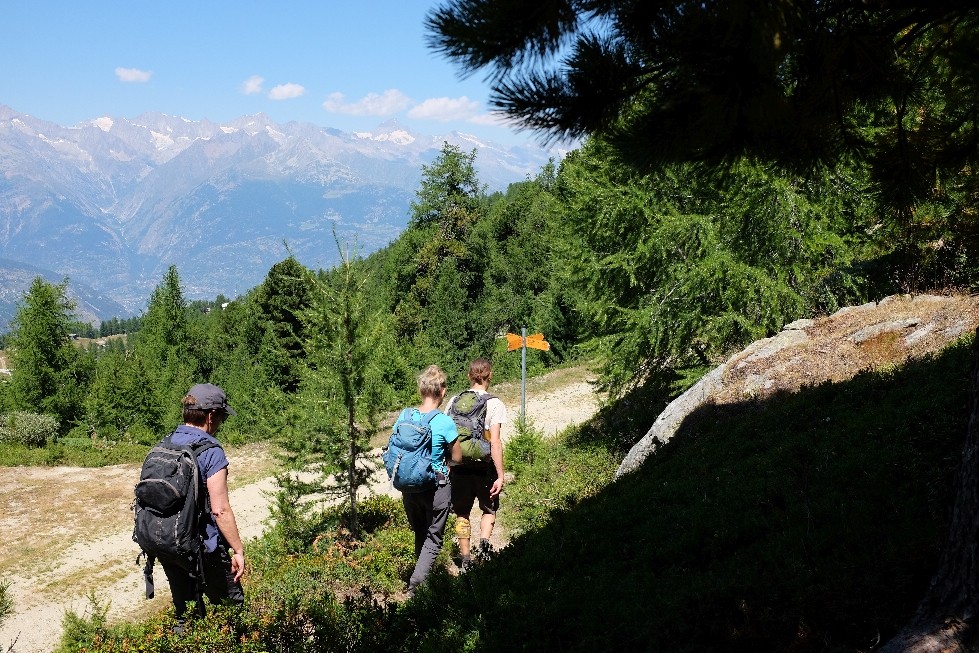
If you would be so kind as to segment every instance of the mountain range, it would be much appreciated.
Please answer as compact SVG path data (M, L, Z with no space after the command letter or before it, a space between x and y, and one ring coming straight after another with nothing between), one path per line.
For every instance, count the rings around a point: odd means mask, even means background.
M369 132L347 133L306 123L276 124L262 113L221 124L151 113L133 119L101 117L66 127L0 107L0 329L8 323L23 292L36 275L55 282L67 278L81 319L88 321L138 314L170 265L176 265L187 299L211 299L221 294L232 298L261 283L270 266L291 254L310 268L330 268L339 261L337 239L363 256L390 243L405 228L423 170L449 142L467 152L475 149L479 179L491 192L536 174L550 158L559 159L562 153L529 145L510 147L493 144L456 132L440 136L421 136L392 121Z

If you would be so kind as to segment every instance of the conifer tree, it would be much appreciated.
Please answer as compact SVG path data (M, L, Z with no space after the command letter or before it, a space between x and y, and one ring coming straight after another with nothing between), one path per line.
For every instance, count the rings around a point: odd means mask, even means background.
M70 338L75 303L67 295L67 279L58 285L50 284L37 276L24 295L12 323L9 345L13 373L10 382L8 403L11 409L56 415L62 425L69 426L81 416L82 402L90 371L89 362L80 350L75 347Z
M390 321L382 311L373 307L369 297L374 280L360 273L347 253L341 252L341 264L326 276L307 273L311 291L311 307L305 314L307 360L300 390L301 412L292 402L289 423L281 440L293 469L313 474L314 481L303 481L293 474L280 475L280 506L295 506L303 496L316 495L328 499L344 498L348 507L349 527L356 537L359 531L357 504L357 491L367 484L376 467L363 456L378 430L379 413L391 400L391 388L383 380L389 361L394 355Z
M264 333L258 356L268 375L284 393L295 393L299 388L306 335L302 315L309 307L311 291L309 273L294 257L290 257L272 266L256 293L252 302L260 312Z
M146 312L141 321L141 328L134 338L133 353L136 356L152 381L156 408L176 418L179 404L179 399L198 375L198 357L204 343L191 343L186 306L176 266L170 266L159 284L154 290L149 299Z
M425 329L429 321L436 321L462 306L442 306L431 299L444 265L452 265L458 273L465 295L470 296L478 290L472 286L479 278L472 273L477 266L468 243L469 234L483 215L484 187L479 183L474 164L476 152L464 153L458 147L445 143L439 155L431 165L422 167L423 179L412 206L409 228L400 244L395 268L395 312L399 335L409 339Z
M152 383L142 359L118 350L108 350L97 358L95 369L85 402L85 422L90 432L109 439L131 438L135 435L147 435L154 439L165 429L164 412L157 402Z

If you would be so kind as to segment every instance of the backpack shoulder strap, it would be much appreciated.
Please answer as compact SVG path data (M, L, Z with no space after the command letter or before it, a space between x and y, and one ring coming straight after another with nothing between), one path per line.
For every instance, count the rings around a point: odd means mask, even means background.
M189 445L192 449L196 457L208 450L215 448L222 448L221 444L216 442L204 441L202 440Z
M408 418L411 408L404 408L399 414L392 426L392 428L396 427L398 423L409 421Z
M195 457L208 450L214 448L222 448L221 443L202 440L185 445L178 445L173 442L172 435L168 435L157 445L168 449L177 450L182 450L188 448L194 453Z
M431 421L439 414L442 414L439 409L435 409L430 411L423 416L422 423L427 426L430 425Z
M489 399L499 398L489 393L474 393L478 396L472 412L474 414L485 413Z

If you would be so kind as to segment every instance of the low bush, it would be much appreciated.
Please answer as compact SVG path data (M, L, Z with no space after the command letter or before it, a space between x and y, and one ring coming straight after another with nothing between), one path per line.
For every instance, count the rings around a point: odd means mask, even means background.
M20 444L29 447L43 447L48 443L53 442L59 432L59 423L56 417L51 415L20 411L0 415L0 443Z
M57 442L41 447L30 447L17 443L0 443L0 466L45 466L64 465L84 467L98 467L117 464L142 462L148 450L147 446L122 442L105 444L97 446L88 438L61 438Z
M594 442L574 445L570 442L579 436L580 427L574 427L554 439L546 440L532 428L521 430L507 446L507 467L514 475L513 481L506 486L502 512L508 529L513 536L533 530L548 523L553 512L573 509L580 501L594 494L610 482L619 462L609 450Z
M8 581L0 581L0 627L13 612L13 601L9 594L9 589L10 585ZM0 650L3 650L3 643L0 641Z
M81 615L71 610L65 612L62 622L63 632L61 639L54 653L73 653L83 650L89 645L104 639L106 633L107 617L109 606L108 602L100 600L94 591L87 594L88 607L85 613Z

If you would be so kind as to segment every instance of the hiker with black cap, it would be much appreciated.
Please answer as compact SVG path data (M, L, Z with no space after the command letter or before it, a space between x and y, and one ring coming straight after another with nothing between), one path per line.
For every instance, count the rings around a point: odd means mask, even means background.
M210 446L197 454L197 462L209 506L202 515L203 527L202 532L203 592L212 603L243 604L244 596L241 580L244 569L244 552L234 513L229 501L228 482L228 460L222 447ZM174 445L219 445L215 435L226 418L236 414L229 404L225 392L216 385L206 383L194 385L182 399L184 425L179 425L169 437ZM177 620L176 632L182 630L187 601L198 599L199 586L192 574L180 566L160 558L170 586ZM199 613L203 614L202 606L198 606Z

